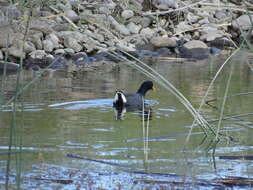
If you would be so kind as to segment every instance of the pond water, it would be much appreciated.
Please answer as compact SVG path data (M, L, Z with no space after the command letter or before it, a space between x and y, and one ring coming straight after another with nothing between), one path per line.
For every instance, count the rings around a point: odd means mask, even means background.
M58 71L43 77L26 90L23 97L23 104L19 104L17 109L13 143L17 145L17 151L22 142L22 188L39 189L107 189L146 189L171 187L171 184L180 189L184 189L187 181L195 182L204 180L186 188L193 189L198 185L198 189L216 189L211 180L224 178L228 176L247 177L253 178L253 161L242 159L221 159L221 156L253 156L253 150L253 120L252 115L229 118L221 122L221 134L233 137L233 142L222 138L216 146L214 155L214 149L209 149L212 142L209 138L203 141L204 135L200 127L194 126L189 143L186 140L193 118L187 110L172 94L156 83L156 91L148 92L146 99L150 108L150 120L143 122L141 111L129 112L125 113L122 120L116 120L115 111L112 106L114 92L119 89L129 92L135 92L141 83L149 78L132 68L122 64L110 71L99 70L80 73L74 76L63 71ZM253 76L248 65L242 61L244 56L238 54L224 69L211 90L207 98L213 106L205 105L202 113L216 131L225 91L230 73L233 72L224 109L224 117L252 112L253 103L252 99L253 95L247 92L253 92ZM211 81L227 56L220 56L197 62L176 63L163 61L149 63L149 65L169 80L197 109ZM2 113L0 132L0 153L6 152L8 148L12 115L12 106L5 106ZM4 92L7 100L14 94L16 75L7 75ZM0 154L0 187L4 187L7 158L5 154ZM11 161L10 183L15 184L16 158L14 153ZM26 71L23 80L24 84L36 77L36 72ZM74 180L66 184L55 180L67 179ZM200 185L204 181L210 181L209 185ZM178 187L171 182L178 182ZM237 186L233 188L239 189L243 187L238 186ZM244 187L250 189L249 185Z

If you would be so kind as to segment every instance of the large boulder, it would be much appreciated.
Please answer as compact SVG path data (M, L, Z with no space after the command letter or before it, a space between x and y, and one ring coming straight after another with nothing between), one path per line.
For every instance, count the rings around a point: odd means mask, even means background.
M180 55L183 57L199 59L204 59L208 57L210 53L208 46L203 42L199 40L193 40L186 43L182 46L179 49Z
M156 37L151 38L151 44L155 46L154 47L158 48L165 47L175 47L177 46L177 42L176 42L175 38L163 37L158 36Z

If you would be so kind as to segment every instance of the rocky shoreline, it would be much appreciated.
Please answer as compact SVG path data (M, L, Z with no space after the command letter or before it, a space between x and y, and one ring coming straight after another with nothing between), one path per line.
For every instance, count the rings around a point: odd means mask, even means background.
M51 1L41 0L44 5L29 7L22 7L18 4L11 5L2 0L0 0L0 69L6 61L12 64L11 69L15 68L12 63L17 63L16 68L18 68L21 58L24 60L23 65L25 69L39 70L49 66L53 69L60 69L68 67L70 62L79 67L88 67L93 64L95 65L102 62L116 62L120 60L111 54L112 51L122 56L126 56L123 52L127 52L138 58L146 57L167 56L173 56L197 59L205 59L211 54L217 54L222 50L236 48L240 44L246 32L248 40L253 39L253 32L249 33L252 26L250 15L253 17L250 13L253 9L253 3L250 1L241 2L230 0L202 0L193 2L181 0L130 0L126 1L108 0L94 1L96 0L74 0L58 1L50 4Z

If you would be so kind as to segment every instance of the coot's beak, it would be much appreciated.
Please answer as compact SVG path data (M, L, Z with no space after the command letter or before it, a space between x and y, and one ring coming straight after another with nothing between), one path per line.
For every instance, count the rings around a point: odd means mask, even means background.
M153 91L156 91L156 88L154 86L150 89Z

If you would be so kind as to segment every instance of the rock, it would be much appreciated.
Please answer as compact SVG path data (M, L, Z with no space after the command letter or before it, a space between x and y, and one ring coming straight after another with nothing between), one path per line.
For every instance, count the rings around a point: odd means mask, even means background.
M4 58L3 53L0 49L0 60L3 60Z
M54 48L54 45L52 41L47 39L48 40L44 40L42 41L43 47L43 49L47 52L52 52Z
M42 40L43 36L43 33L41 32L37 32L29 36L29 40L34 44L37 49L42 49L43 47L41 38Z
M70 0L68 1L71 6L79 6L80 2L79 0Z
M84 52L77 52L79 53L75 53L72 57L72 60L76 61L81 58L85 58L88 57L86 53Z
M23 60L26 56L25 52L21 50L22 49L16 46L11 46L8 50L9 55L13 56L17 58L23 58Z
M193 36L192 34L192 39L197 40L200 38L200 32L198 31L194 31Z
M177 45L177 43L175 39L167 37L163 37L157 36L158 37L153 37L151 40L151 45L152 43L155 47L159 48L164 47L176 47Z
M70 9L68 10L66 10L65 13L68 18L73 22L77 22L81 19L80 18L75 11L74 11Z
M24 44L24 51L25 53L29 53L36 50L35 46L32 42L28 41L27 40Z
M230 47L234 48L235 46L235 45L233 41L228 39L229 38L223 37L219 37L221 38L217 38L213 40L208 43L210 46L216 47L222 49L224 49L226 47Z
M116 30L120 33L124 35L130 35L130 32L129 31L124 25L120 24L110 15L109 17L108 15L108 19L112 25L115 29Z
M153 3L158 9L167 10L171 8L177 9L178 8L178 4L174 1L176 0L154 0Z
M226 18L227 17L226 10L222 10L218 9L220 10L216 10L214 15L217 19L221 20Z
M64 49L65 53L75 54L74 53L76 52L72 49L70 48L66 48Z
M1 28L0 33L0 48L4 48L7 47L8 44L9 46L13 44L14 37L13 34L13 30L9 27L3 27L5 28Z
M55 55L63 55L65 53L64 49L56 49L54 52Z
M28 68L29 70L38 71L41 69L38 65L30 65Z
M30 25L30 30L40 31L41 32L45 34L49 34L53 32L53 28L57 23L52 19L47 19L44 18L40 19L32 19L32 21Z
M205 18L204 18L198 21L198 22L200 25L209 24L210 23L207 17Z
M208 46L203 42L199 40L193 40L186 43L182 46L179 49L180 55L183 57L199 59L204 59L208 57L210 52Z
M62 32L57 32L56 34L60 40L61 39L69 38L69 37L74 39L78 41L79 42L83 41L85 40L85 36L79 32L77 31L60 31Z
M2 74L4 67L6 67L6 71L9 72L17 71L20 66L19 65L19 64L14 63L10 62L6 62L2 61L0 63L0 73Z
M124 42L120 42L115 45L124 51L128 52L132 51L136 51L135 46L132 44L125 44Z
M17 17L21 16L21 11L14 6L0 6L0 11L1 15L0 20L0 25L3 26L7 24L11 24L13 20L19 18Z
M109 8L107 7L100 7L98 10L99 13L108 15L112 13L111 12Z
M107 7L110 9L114 9L115 8L117 4L112 1L114 0L108 0L106 4L106 8Z
M148 27L147 28L143 28L140 33L141 34L145 36L147 38L151 38L155 33L155 31Z
M240 30L246 31L250 29L252 24L251 23L249 16L250 16L252 20L253 18L253 14L249 15L245 14L246 15L242 15L236 19L232 21L232 27L237 30L242 29Z
M57 57L53 58L52 63L49 68L52 69L56 70L57 69L62 69L66 68L69 62L62 56L55 56Z
M155 51L157 52L159 56L167 56L173 53L171 51L169 48L160 48Z
M128 19L134 16L134 12L131 10L123 10L121 14L122 18L127 19Z
M134 34L138 34L141 28L141 27L137 25L132 22L131 22L126 26L130 32Z
M185 22L180 22L176 27L175 32L178 33L182 33L188 31L192 31L194 29L193 26L190 25Z
M151 25L152 21L153 20L149 17L143 17L143 18L140 23L141 24L143 28L145 28Z
M46 57L47 58L50 60L51 59L52 61L55 57L51 54L47 54Z
M115 62L120 60L118 58L111 55L110 53L106 52L101 52L97 53L94 57L96 60L97 61L115 61Z
M53 48L59 48L59 39L56 34L52 33L46 36L46 40L48 40L52 42L53 46Z
M46 53L44 50L36 50L32 52L28 55L33 59L44 59L42 58L46 57L47 54Z
M68 37L64 39L64 46L68 48L70 48L74 50L74 52L78 52L82 50L82 46L78 43L78 39L77 41L76 39L71 37Z
M210 49L210 53L214 55L216 55L220 53L221 51L221 50L215 47L211 47Z
M207 30L203 31L200 37L200 40L210 42L208 41L213 41L214 39L223 37L224 36L224 32L220 30Z
M193 23L192 24L197 22L200 18L200 17L190 12L189 12L186 17L189 23Z

